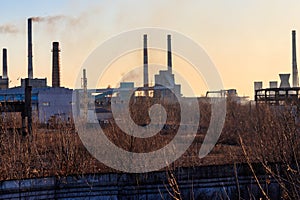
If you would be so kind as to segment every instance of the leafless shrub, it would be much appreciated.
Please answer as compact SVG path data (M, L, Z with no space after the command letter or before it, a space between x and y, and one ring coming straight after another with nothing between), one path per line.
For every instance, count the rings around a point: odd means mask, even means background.
M210 122L211 110L209 103L204 101L199 101L199 106L201 113L198 131L195 140L187 151L177 160L166 168L171 171L178 167L185 167L205 165L231 164L236 163L248 163L250 167L252 163L261 163L266 173L275 178L282 189L282 199L300 199L300 168L299 164L300 144L299 127L297 123L298 115L293 111L295 107L287 106L270 106L262 104L257 106L249 104L245 105L238 104L233 101L228 101L225 125L220 138L212 152L203 159L199 159L198 154ZM53 176L64 176L72 174L103 173L114 171L92 157L82 143L72 123L53 123L49 128L41 126L36 122L33 126L33 135L24 137L20 133L20 119L13 115L1 115L0 120L0 180ZM135 138L121 131L113 120L109 124L102 127L107 137L119 147L131 152L146 152L153 151L162 147L172 140L176 133L180 121L178 117L180 110L176 104L170 105L165 104L165 108L168 113L168 129L163 130L153 137L145 139ZM148 123L149 118L143 119L148 109L154 102L149 101L146 106L141 102L135 102L131 115L137 124ZM173 184L175 191L171 194L180 193L179 185ZM270 195L261 186L265 199ZM276 163L276 169L270 163ZM257 175L254 169L253 176Z

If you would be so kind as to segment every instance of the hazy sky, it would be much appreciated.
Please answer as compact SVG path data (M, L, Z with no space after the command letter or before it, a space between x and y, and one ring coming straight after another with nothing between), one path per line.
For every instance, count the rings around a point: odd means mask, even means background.
M264 87L268 86L270 80L279 80L278 73L291 73L291 29L299 30L297 43L300 47L300 1L292 0L225 0L190 0L185 1L141 0L90 1L84 0L36 0L18 1L1 1L0 34L0 47L8 49L8 56L9 65L8 74L11 81L10 87L19 85L18 77L27 77L27 35L26 30L28 17L50 17L51 22L34 22L33 30L34 77L47 77L49 86L51 83L51 46L53 41L59 41L61 49L61 67L62 85L66 87L73 87L75 79L80 72L80 68L90 53L103 42L112 36L124 31L142 27L160 27L175 30L191 38L202 46L215 64L223 80L225 88L236 88L239 94L253 96L253 81L260 80L264 82Z

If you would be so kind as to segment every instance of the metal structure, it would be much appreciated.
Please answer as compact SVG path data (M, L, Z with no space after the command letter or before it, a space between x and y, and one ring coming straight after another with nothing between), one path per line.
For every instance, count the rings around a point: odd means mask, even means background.
M237 96L237 92L236 89L228 89L226 90L211 91L207 91L206 93L206 97L210 97L211 94L216 94L212 96L218 97L222 97L233 96Z
M254 83L255 93L255 99L256 103L265 103L273 105L279 105L290 104L288 105L294 104L298 105L300 102L300 94L299 79L297 66L296 49L296 32L294 29L292 32L292 87L291 87L289 82L290 74L279 74L281 82L278 89L276 81L270 81L270 87L268 88L263 89L262 86L262 82L256 82Z
M255 90L255 99L256 103L265 103L275 105L292 104L296 104L299 102L300 98L300 87L291 87L289 88L271 88L261 89Z
M5 100L0 102L0 111L1 113L6 112L19 112L21 113L22 121L22 131L23 135L30 134L32 133L32 117L31 94L32 88L30 85L30 79L26 78L25 81L26 86L25 89L25 99L22 101L9 101ZM27 132L26 130L27 127Z
M52 87L60 87L60 70L59 53L60 51L59 46L59 42L53 42L52 47L53 45L52 52L53 56L52 57Z
M31 98L32 86L30 84L30 79L28 78L29 79L25 79L25 105L24 109L22 113L22 127L23 133L25 132L26 124L25 120L27 117L27 131L30 135L32 132L32 107Z

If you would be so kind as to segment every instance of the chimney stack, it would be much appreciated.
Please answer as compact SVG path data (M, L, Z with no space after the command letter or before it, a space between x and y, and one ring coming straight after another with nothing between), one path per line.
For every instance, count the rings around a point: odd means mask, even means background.
M294 29L292 32L292 65L293 81L293 87L299 87L299 81L297 65L296 50L296 32Z
M83 69L83 81L82 86L85 92L87 89L87 82L86 69Z
M59 42L53 42L52 45L53 49L52 47L52 87L60 87L60 71L59 54L60 51L59 46Z
M144 62L143 60L144 64L144 87L148 87L149 84L148 79L148 57L147 42L147 34L144 34L144 46L143 50L144 56Z
M2 70L3 74L3 79L6 79L7 77L7 49L5 48L3 48L3 72Z
M31 79L33 78L33 67L32 56L33 58L32 51L32 20L30 17L28 20L28 78Z
M167 66L168 64L168 70L172 75L172 58L171 43L171 35L167 35L167 41L168 55Z

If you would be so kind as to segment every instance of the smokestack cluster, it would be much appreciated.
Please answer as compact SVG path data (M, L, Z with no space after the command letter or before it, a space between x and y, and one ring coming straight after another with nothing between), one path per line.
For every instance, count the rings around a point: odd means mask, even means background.
M299 81L297 65L296 50L296 32L294 29L292 32L292 70L293 78L292 76L293 80L293 87L299 87Z
M144 34L143 43L144 41L143 53L144 57L143 62L143 69L144 75L143 79L144 87L148 87L149 86L148 77L148 57L147 40L147 34ZM170 73L168 74L172 74L172 57L171 40L171 35L167 35L167 65L168 69L166 70Z
M3 72L2 70L3 74L3 79L7 79L7 49L5 48L3 48Z
M143 62L144 70L144 87L148 87L149 82L148 81L148 56L147 41L147 34L144 34L144 46L143 51L144 57L142 58L144 58Z
M59 42L53 42L52 47L52 87L60 87L60 71L59 54L60 51L59 46Z
M28 21L28 77L29 79L33 79L33 67L32 56L33 58L32 51L32 18L29 18Z
M172 73L172 58L171 43L171 35L167 35L167 47L168 53L167 57L168 55L167 60L168 70L170 73L171 75Z

